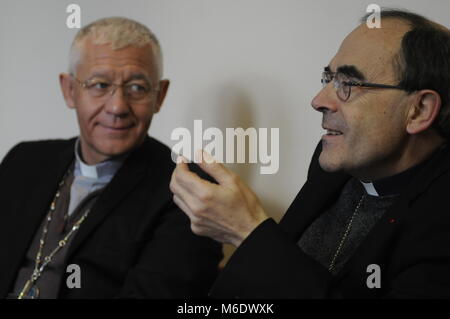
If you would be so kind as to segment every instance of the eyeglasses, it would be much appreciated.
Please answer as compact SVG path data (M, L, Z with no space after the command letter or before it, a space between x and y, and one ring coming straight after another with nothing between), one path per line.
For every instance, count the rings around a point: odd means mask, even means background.
M326 85L332 81L338 97L345 102L350 98L351 94L351 88L354 87L379 88L404 90L404 88L397 86L381 84L372 83L364 82L358 82L352 81L344 74L337 72L325 71L322 73L322 77L321 81L324 88L326 87Z
M117 84L109 82L103 79L97 79L87 80L83 82L78 79L73 75L71 75L79 84L83 89L85 89L92 98L104 99L114 95L117 88L121 87L124 93L125 97L129 99L129 101L143 103L148 102L152 99L152 94L159 91L159 87L153 88L147 83L141 80L128 82L121 84Z

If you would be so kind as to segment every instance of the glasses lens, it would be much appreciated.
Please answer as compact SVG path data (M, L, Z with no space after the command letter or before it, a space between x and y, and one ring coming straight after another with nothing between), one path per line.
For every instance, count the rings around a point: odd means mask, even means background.
M351 86L350 86L345 83L348 81L348 78L339 73L338 73L335 78L335 82L334 83L336 91L338 96L341 100L346 101L349 99L351 92Z
M136 82L128 83L121 85L113 84L105 80L95 79L96 80L87 81L82 84L87 91L90 96L94 98L107 98L114 94L117 89L121 87L123 91L124 97L131 101L136 102L148 102L151 98L154 92L158 91L158 89L154 90L146 83Z
M326 71L322 73L322 77L321 81L323 88L325 88L327 84L331 81L333 77L331 73Z
M343 101L347 101L349 99L351 92L351 86L344 83L342 85L341 91L342 91L341 95L342 95L341 97Z
M109 83L105 81L102 81L97 80L90 82L86 83L86 86L87 90L92 97L100 97L104 96L113 89L113 86Z
M141 101L146 100L149 96L150 98L151 91L150 87L147 86L147 85L135 83L130 83L132 84L127 84L125 87L127 95L131 100L136 101Z

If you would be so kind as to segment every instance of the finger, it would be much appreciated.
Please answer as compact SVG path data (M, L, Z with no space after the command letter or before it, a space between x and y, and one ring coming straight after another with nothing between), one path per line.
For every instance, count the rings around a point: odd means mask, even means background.
M193 217L194 217L191 210L190 209L179 196L175 195L174 194L173 199L174 203L191 219L192 222Z
M190 187L186 187L186 182L183 180L186 179L182 177L184 173L183 171L182 164L178 164L174 170L172 174L171 179L169 186L170 189L172 193L182 199L186 198L188 196L192 196Z
M194 191L201 187L206 187L214 184L200 177L195 173L190 171L189 167L187 164L187 159L180 155L177 159L177 165L172 175L171 186L173 185L177 192L182 191L180 188L189 193L193 194L197 193Z
M224 185L228 185L231 181L232 173L227 169L222 164L217 162L210 154L203 150L197 150L195 154L196 161L202 170L203 170L216 180L219 184Z
M189 209L191 213L201 210L203 206L202 200L217 190L215 188L219 186L202 179L196 174L190 171L186 164L180 162L177 166L172 175L170 186L171 191L181 199L185 205Z
M176 163L179 164L185 163L189 163L189 160L185 157L182 155L178 155L177 160L176 158Z

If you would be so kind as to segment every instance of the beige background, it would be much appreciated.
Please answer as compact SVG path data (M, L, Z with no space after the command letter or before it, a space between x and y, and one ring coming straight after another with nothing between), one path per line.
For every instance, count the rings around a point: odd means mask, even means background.
M320 88L320 72L335 53L344 37L353 29L371 1L347 0L342 1L258 0L183 0L71 1L51 0L43 1L1 0L0 8L0 159L18 141L54 138L67 138L77 134L77 126L74 113L66 108L58 84L58 73L66 70L68 49L76 30L66 28L66 7L73 2L81 6L82 26L100 17L120 15L135 19L149 26L160 39L165 59L165 76L173 82L161 112L155 118L149 133L171 146L176 142L169 139L173 129L180 126L193 129L193 119L203 119L203 127L255 127L280 128L280 169L276 175L259 175L259 164L234 164L229 166L240 174L259 196L270 215L277 219L281 217L305 181L308 164L314 148L321 136L320 115L310 107L310 101ZM407 8L450 26L450 0L421 1L417 0L377 1L380 6ZM232 252L228 246L227 256Z

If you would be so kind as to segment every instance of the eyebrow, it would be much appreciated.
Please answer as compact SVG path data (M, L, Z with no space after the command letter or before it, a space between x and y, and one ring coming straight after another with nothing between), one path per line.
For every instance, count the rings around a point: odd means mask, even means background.
M127 81L136 80L143 80L149 83L151 83L151 82L147 77L147 76L141 73L133 73L127 80Z
M96 72L92 74L91 74L87 80L91 80L95 78L109 78L109 74L101 72Z
M343 65L338 67L336 73L340 73L352 78L362 81L365 81L366 78L363 74L356 66L352 65ZM329 65L324 68L324 71L329 72L331 72L331 69Z
M147 76L141 73L134 73L124 82L128 82L134 80L143 80L150 84L151 82L147 77ZM95 78L110 78L110 74L109 74L106 72L96 72L90 76L88 80L91 80Z

